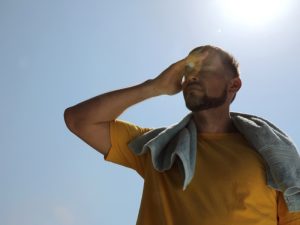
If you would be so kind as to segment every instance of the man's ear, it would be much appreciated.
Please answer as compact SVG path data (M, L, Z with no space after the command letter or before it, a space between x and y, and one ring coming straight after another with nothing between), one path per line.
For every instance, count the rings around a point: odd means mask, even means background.
M229 87L229 92L237 93L241 87L242 86L242 82L240 78L238 77L234 77L236 78L231 79Z

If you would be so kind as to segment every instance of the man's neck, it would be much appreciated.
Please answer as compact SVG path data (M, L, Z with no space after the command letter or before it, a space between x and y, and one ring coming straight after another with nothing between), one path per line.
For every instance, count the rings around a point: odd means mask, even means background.
M237 130L233 124L230 117L229 109L225 109L221 107L217 107L219 108L215 108L196 112L193 112L193 118L196 124L198 134L199 133L232 133L237 132Z

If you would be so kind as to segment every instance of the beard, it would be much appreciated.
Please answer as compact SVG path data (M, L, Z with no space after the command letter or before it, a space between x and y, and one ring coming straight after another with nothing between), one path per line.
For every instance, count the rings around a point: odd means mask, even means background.
M218 97L209 97L206 93L206 92L201 96L199 96L193 93L192 92L188 94L184 93L185 103L187 108L193 112L205 110L218 107L222 105L226 102L227 98L227 89L225 86L223 93Z

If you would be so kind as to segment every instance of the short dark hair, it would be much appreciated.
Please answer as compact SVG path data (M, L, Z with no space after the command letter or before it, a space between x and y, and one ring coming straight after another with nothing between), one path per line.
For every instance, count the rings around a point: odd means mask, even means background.
M230 69L228 70L232 72L233 77L239 77L240 75L239 64L237 60L235 59L233 55L229 53L222 49L222 48L210 45L203 45L205 46L200 46L193 49L189 54L190 54L197 51L201 52L208 51L212 51L218 54L220 57L225 68ZM231 102L235 99L236 95L235 93Z

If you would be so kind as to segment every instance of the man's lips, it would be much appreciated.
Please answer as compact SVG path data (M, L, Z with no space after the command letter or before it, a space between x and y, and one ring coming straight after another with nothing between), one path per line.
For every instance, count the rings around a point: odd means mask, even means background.
M191 84L187 85L186 89L187 91L194 90L203 91L203 89L201 85L193 83L194 84Z

